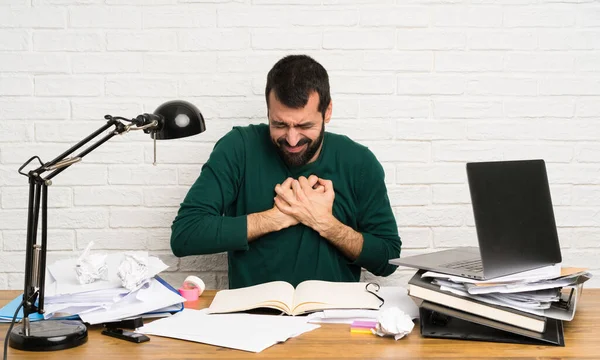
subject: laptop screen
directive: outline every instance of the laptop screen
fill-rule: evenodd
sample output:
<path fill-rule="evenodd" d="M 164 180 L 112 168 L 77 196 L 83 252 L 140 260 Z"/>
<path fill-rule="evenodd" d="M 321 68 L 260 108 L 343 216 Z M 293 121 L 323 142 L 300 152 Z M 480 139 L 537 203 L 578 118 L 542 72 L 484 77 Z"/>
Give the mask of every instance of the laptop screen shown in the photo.
<path fill-rule="evenodd" d="M 506 161 L 467 163 L 467 174 L 480 250 L 486 277 L 494 277 L 496 272 L 505 274 L 507 269 L 515 272 L 561 262 L 561 254 L 544 160 L 521 160 L 519 161 Z"/>

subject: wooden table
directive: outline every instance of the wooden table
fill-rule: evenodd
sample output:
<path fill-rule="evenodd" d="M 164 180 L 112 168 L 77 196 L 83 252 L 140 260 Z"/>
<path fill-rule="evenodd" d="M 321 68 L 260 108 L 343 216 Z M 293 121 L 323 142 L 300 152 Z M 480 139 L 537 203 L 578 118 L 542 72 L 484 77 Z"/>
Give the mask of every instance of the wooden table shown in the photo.
<path fill-rule="evenodd" d="M 335 359 L 344 358 L 367 359 L 419 359 L 423 358 L 452 359 L 471 359 L 480 358 L 503 359 L 600 359 L 600 289 L 584 289 L 575 318 L 572 322 L 565 322 L 565 347 L 541 346 L 421 338 L 417 327 L 406 337 L 398 341 L 388 338 L 382 338 L 368 334 L 351 334 L 348 325 L 334 324 L 324 324 L 320 328 L 291 339 L 284 343 L 275 345 L 258 354 L 190 342 L 152 336 L 149 342 L 136 344 L 101 335 L 99 326 L 89 327 L 89 342 L 79 347 L 60 351 L 39 353 L 19 351 L 9 347 L 8 359 L 74 359 L 205 359 L 221 358 L 226 359 Z M 216 291 L 208 291 L 196 302 L 187 304 L 188 307 L 201 309 L 208 306 Z M 0 291 L 0 307 L 16 296 L 21 292 L 15 291 Z M 0 340 L 4 340 L 9 325 L 3 324 L 0 328 Z"/>

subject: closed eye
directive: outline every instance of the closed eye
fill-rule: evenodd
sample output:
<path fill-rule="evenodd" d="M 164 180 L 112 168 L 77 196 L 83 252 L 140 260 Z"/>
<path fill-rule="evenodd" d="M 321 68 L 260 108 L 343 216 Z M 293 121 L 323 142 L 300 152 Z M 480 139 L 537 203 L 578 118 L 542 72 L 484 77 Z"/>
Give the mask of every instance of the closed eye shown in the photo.
<path fill-rule="evenodd" d="M 272 127 L 277 128 L 285 128 L 288 126 L 284 123 L 272 121 L 271 124 Z"/>
<path fill-rule="evenodd" d="M 270 124 L 273 128 L 282 129 L 290 127 L 290 125 L 287 124 L 283 122 L 272 120 L 271 120 Z M 295 127 L 303 130 L 307 130 L 313 128 L 315 124 L 313 123 L 304 123 L 299 125 L 291 126 L 291 127 Z"/>

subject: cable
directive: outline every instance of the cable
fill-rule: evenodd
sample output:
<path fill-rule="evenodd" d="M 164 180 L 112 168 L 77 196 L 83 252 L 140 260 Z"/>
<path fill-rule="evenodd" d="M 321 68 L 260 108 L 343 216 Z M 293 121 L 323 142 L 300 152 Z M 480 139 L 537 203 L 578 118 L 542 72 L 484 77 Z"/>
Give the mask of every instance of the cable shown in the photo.
<path fill-rule="evenodd" d="M 15 312 L 12 320 L 6 335 L 4 342 L 4 355 L 2 359 L 7 360 L 8 342 L 9 337 L 17 318 L 19 311 L 23 305 L 25 301 L 25 299 L 23 299 L 19 306 L 17 308 Z"/>

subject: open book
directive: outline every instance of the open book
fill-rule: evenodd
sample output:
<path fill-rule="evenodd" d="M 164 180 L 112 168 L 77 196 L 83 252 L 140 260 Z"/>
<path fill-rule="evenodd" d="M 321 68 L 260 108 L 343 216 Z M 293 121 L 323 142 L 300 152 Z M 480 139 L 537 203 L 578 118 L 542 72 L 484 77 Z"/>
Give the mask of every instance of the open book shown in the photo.
<path fill-rule="evenodd" d="M 243 288 L 218 291 L 209 308 L 207 313 L 227 313 L 244 311 L 261 308 L 275 309 L 289 315 L 296 315 L 328 309 L 379 309 L 382 302 L 379 298 L 365 289 L 368 283 L 344 282 L 331 282 L 315 280 L 308 280 L 299 284 L 296 289 L 289 283 L 282 281 L 276 281 Z"/>

